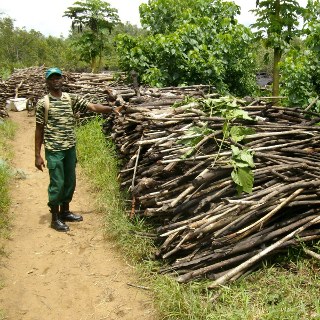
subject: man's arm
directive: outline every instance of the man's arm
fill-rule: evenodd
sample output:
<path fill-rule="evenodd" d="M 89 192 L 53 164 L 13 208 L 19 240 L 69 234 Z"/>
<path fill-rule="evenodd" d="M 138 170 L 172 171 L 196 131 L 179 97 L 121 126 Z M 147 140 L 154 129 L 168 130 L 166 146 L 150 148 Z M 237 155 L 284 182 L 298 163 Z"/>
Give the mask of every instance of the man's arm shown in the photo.
<path fill-rule="evenodd" d="M 110 114 L 108 113 L 115 112 L 116 114 L 120 114 L 121 110 L 125 107 L 123 106 L 119 106 L 121 107 L 114 108 L 110 106 L 106 106 L 101 104 L 90 103 L 89 102 L 87 106 L 88 110 L 89 110 L 93 112 L 105 114 Z"/>
<path fill-rule="evenodd" d="M 35 165 L 39 170 L 43 171 L 43 167 L 45 167 L 45 164 L 43 159 L 41 156 L 41 146 L 43 142 L 44 130 L 44 125 L 42 124 L 36 123 L 35 136 Z"/>

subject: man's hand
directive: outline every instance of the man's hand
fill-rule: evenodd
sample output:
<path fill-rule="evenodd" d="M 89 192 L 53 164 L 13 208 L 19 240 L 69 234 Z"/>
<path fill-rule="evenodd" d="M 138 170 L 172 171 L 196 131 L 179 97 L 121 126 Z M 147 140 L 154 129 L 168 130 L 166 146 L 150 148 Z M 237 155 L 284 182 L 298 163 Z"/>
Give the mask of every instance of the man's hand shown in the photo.
<path fill-rule="evenodd" d="M 125 105 L 121 105 L 121 106 L 114 108 L 113 111 L 115 113 L 118 115 L 120 115 L 122 110 L 125 110 L 126 108 L 126 106 Z"/>
<path fill-rule="evenodd" d="M 115 108 L 109 105 L 103 105 L 99 103 L 98 104 L 92 103 L 88 103 L 87 107 L 88 109 L 89 110 L 93 112 L 105 114 L 115 113 L 118 115 L 120 115 L 122 110 L 123 110 L 127 107 L 124 105 L 122 105 Z"/>
<path fill-rule="evenodd" d="M 36 156 L 35 159 L 35 165 L 37 169 L 43 171 L 44 166 L 45 168 L 45 163 L 42 157 L 39 155 L 40 156 Z"/>

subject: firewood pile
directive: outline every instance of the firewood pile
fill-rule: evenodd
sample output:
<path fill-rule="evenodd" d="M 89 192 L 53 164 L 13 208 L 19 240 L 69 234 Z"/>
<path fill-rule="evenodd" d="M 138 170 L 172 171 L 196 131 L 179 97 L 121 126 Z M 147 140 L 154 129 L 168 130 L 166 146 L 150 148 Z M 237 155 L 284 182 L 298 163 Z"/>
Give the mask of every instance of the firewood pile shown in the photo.
<path fill-rule="evenodd" d="M 226 118 L 208 113 L 199 101 L 182 101 L 175 107 L 166 103 L 169 99 L 159 98 L 128 106 L 125 117 L 116 118 L 113 126 L 104 128 L 110 131 L 124 163 L 119 175 L 122 187 L 131 190 L 132 204 L 130 215 L 139 215 L 151 221 L 156 227 L 154 238 L 158 246 L 156 257 L 165 263 L 161 271 L 176 276 L 179 282 L 186 282 L 200 277 L 214 280 L 211 287 L 231 281 L 257 268 L 263 259 L 303 242 L 310 242 L 320 238 L 320 127 L 314 124 L 320 121 L 317 114 L 297 109 L 277 107 L 259 100 L 249 103 L 233 100 L 252 119 L 233 119 L 231 125 L 237 127 L 244 126 L 252 131 L 241 141 L 235 141 L 225 135 Z M 235 147 L 253 152 L 254 166 L 252 170 L 254 178 L 252 193 L 238 192 L 231 175 L 234 169 L 231 150 Z M 220 98 L 212 94 L 204 97 L 213 101 Z M 187 144 L 194 139 L 194 145 Z"/>
<path fill-rule="evenodd" d="M 128 99 L 136 95 L 135 90 L 127 86 L 123 85 L 124 74 L 119 74 L 116 80 L 113 73 L 99 74 L 64 72 L 64 82 L 63 91 L 71 93 L 75 93 L 83 96 L 92 101 L 99 102 L 103 104 L 109 104 L 114 95 L 113 91 L 113 87 L 117 87 L 117 95 L 121 94 L 124 99 Z M 21 69 L 16 69 L 9 78 L 5 81 L 0 82 L 0 117 L 5 117 L 9 116 L 6 108 L 6 104 L 9 99 L 20 98 L 26 98 L 31 104 L 27 107 L 31 109 L 34 108 L 37 101 L 47 93 L 44 76 L 47 69 L 48 68 L 43 66 L 41 67 L 33 67 Z"/>
<path fill-rule="evenodd" d="M 132 74 L 132 79 L 126 79 L 123 73 L 116 74 L 111 72 L 98 74 L 86 73 L 76 73 L 63 71 L 64 78 L 63 91 L 80 95 L 91 101 L 107 105 L 123 105 L 129 103 L 141 103 L 150 97 L 156 98 L 161 95 L 157 90 L 139 87 L 136 77 L 136 74 Z M 16 69 L 10 77 L 5 81 L 0 82 L 0 117 L 10 116 L 6 109 L 6 104 L 9 99 L 20 98 L 24 98 L 28 99 L 27 108 L 29 111 L 34 108 L 37 101 L 47 93 L 45 82 L 45 73 L 48 67 L 33 67 L 22 69 Z M 178 96 L 174 92 L 170 93 L 171 89 L 174 91 L 174 88 L 166 88 L 162 90 L 167 92 L 168 99 L 164 103 L 169 106 L 175 98 L 176 101 L 183 99 L 184 96 Z M 186 87 L 184 90 L 185 94 L 196 95 L 201 95 L 201 86 L 193 88 Z M 126 84 L 126 80 L 128 82 L 134 84 Z"/>
<path fill-rule="evenodd" d="M 78 94 L 84 97 L 90 101 L 97 102 L 107 105 L 123 105 L 129 103 L 141 103 L 146 99 L 152 98 L 157 99 L 161 94 L 158 90 L 139 87 L 136 77 L 136 74 L 132 74 L 132 79 L 126 79 L 123 73 L 116 74 L 111 72 L 98 74 L 86 73 L 76 73 L 63 71 L 64 78 L 63 89 L 64 92 Z M 21 69 L 16 69 L 10 77 L 5 81 L 0 82 L 0 111 L 3 116 L 8 116 L 6 109 L 6 102 L 10 99 L 23 97 L 32 102 L 31 108 L 34 108 L 37 101 L 47 93 L 45 82 L 45 73 L 48 67 L 33 67 Z M 175 101 L 182 100 L 185 95 L 196 95 L 201 96 L 202 93 L 201 88 L 210 86 L 197 86 L 193 87 L 185 87 L 183 95 L 174 92 L 174 88 L 165 88 L 161 91 L 166 92 L 167 100 L 162 102 L 166 105 L 171 105 Z M 134 84 L 126 84 L 126 80 L 128 82 Z"/>
<path fill-rule="evenodd" d="M 24 69 L 16 69 L 13 73 L 7 80 L 0 83 L 0 113 L 5 116 L 9 116 L 6 110 L 6 104 L 9 99 L 22 98 L 28 99 L 33 98 L 36 100 L 45 94 L 45 86 L 44 79 L 45 67 L 31 67 Z"/>

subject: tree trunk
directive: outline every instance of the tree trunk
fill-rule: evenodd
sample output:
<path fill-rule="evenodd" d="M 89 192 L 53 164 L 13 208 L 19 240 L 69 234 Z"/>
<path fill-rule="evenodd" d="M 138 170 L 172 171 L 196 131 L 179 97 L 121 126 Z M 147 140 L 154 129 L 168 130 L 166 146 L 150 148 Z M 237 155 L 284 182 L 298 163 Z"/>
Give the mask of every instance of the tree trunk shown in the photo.
<path fill-rule="evenodd" d="M 280 78 L 279 71 L 279 63 L 281 58 L 282 52 L 280 48 L 275 48 L 274 51 L 274 56 L 273 75 L 273 86 L 272 95 L 275 97 L 279 96 L 279 82 Z M 277 98 L 275 101 L 275 104 L 277 104 L 278 100 Z"/>
<path fill-rule="evenodd" d="M 272 93 L 275 97 L 279 96 L 279 64 L 281 57 L 282 51 L 281 53 L 281 48 L 278 46 L 274 48 L 274 54 L 273 75 L 273 86 Z M 280 0 L 276 0 L 274 6 L 275 4 L 275 23 L 278 23 L 280 27 Z M 281 28 L 278 29 L 276 33 L 280 36 L 281 36 Z M 275 100 L 274 103 L 277 104 L 279 100 Z"/>

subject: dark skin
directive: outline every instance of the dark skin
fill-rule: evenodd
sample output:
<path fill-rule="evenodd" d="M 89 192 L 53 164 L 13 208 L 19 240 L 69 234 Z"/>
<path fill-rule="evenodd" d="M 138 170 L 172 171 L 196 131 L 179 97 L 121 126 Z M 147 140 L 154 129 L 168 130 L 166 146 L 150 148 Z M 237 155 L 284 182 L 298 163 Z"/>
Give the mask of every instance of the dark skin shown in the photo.
<path fill-rule="evenodd" d="M 45 166 L 45 162 L 41 155 L 41 147 L 43 142 L 44 130 L 44 125 L 42 124 L 36 123 L 35 136 L 35 164 L 36 168 L 42 171 Z M 52 74 L 46 81 L 47 89 L 51 95 L 57 98 L 61 98 L 62 94 L 62 90 L 63 78 L 60 74 Z M 107 114 L 114 112 L 119 115 L 124 106 L 113 109 L 112 107 L 103 105 L 101 104 L 89 103 L 87 108 L 91 111 L 96 113 Z"/>

